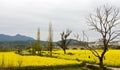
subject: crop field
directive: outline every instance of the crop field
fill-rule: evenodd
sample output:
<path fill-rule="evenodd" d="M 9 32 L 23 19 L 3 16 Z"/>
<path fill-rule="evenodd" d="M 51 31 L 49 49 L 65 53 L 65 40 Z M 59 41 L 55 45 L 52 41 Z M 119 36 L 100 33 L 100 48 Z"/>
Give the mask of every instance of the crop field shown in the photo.
<path fill-rule="evenodd" d="M 78 64 L 81 62 L 78 62 L 74 60 L 75 61 L 71 60 L 60 59 L 47 57 L 42 56 L 44 57 L 36 56 L 23 56 L 16 54 L 13 52 L 3 52 L 5 53 L 0 53 L 0 56 L 3 56 L 1 57 L 0 58 L 0 60 L 4 60 L 5 66 L 13 65 L 14 66 L 19 66 L 20 63 L 22 66 L 52 66 L 59 65 L 74 64 Z M 3 62 L 1 61 L 0 61 L 1 63 Z"/>
<path fill-rule="evenodd" d="M 86 50 L 67 50 L 67 53 L 69 54 L 65 55 L 64 55 L 62 51 L 57 51 L 53 53 L 57 53 L 59 54 L 54 54 L 54 56 L 58 57 L 56 58 L 71 60 L 84 61 L 88 61 L 86 62 L 98 64 L 99 62 L 98 58 L 94 56 L 91 52 L 92 51 Z M 104 64 L 107 66 L 120 67 L 120 56 L 119 52 L 120 54 L 120 50 L 108 50 L 106 54 L 105 55 L 104 60 Z M 99 53 L 99 55 L 102 51 L 103 50 L 97 50 Z"/>
<path fill-rule="evenodd" d="M 98 62 L 98 58 L 97 58 L 88 50 L 67 50 L 67 54 L 63 54 L 63 51 L 61 50 L 55 50 L 57 51 L 53 51 L 53 56 L 51 57 L 46 56 L 48 55 L 48 52 L 44 51 L 43 54 L 43 56 L 39 56 L 27 55 L 21 56 L 23 55 L 19 55 L 14 52 L 0 52 L 0 60 L 1 66 L 3 63 L 6 67 L 11 66 L 17 66 L 15 67 L 22 66 L 52 66 L 63 65 L 76 64 L 80 64 L 83 62 L 81 61 L 86 61 L 92 63 L 96 63 L 96 65 L 99 61 Z M 119 56 L 120 50 L 109 50 L 105 55 L 104 60 L 104 64 L 108 66 L 120 67 L 120 54 Z M 101 51 L 102 50 L 98 50 L 100 54 Z M 3 62 L 4 60 L 4 64 Z"/>

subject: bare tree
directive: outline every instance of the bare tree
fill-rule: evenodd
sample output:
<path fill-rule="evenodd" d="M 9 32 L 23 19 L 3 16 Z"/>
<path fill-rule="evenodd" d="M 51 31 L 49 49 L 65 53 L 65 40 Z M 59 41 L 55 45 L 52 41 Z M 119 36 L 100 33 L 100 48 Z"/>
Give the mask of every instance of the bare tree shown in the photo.
<path fill-rule="evenodd" d="M 48 43 L 48 51 L 50 51 L 50 56 L 52 56 L 52 50 L 53 42 L 52 44 L 53 40 L 53 35 L 52 24 L 50 22 L 49 26 L 49 30 Z"/>
<path fill-rule="evenodd" d="M 76 33 L 78 34 L 74 34 L 74 36 L 77 40 L 79 45 L 84 46 L 84 49 L 87 45 L 88 47 L 88 36 L 86 35 L 84 31 L 82 31 L 82 36 L 79 35 L 81 34 Z"/>
<path fill-rule="evenodd" d="M 105 68 L 103 64 L 103 60 L 104 56 L 107 51 L 109 47 L 109 45 L 108 47 L 109 43 L 119 36 L 120 36 L 120 30 L 112 29 L 119 24 L 119 20 L 120 18 L 119 13 L 119 9 L 117 9 L 113 7 L 109 7 L 105 5 L 100 8 L 97 8 L 95 14 L 89 14 L 91 15 L 87 18 L 88 22 L 92 28 L 92 30 L 94 30 L 98 32 L 101 36 L 102 37 L 103 45 L 104 46 L 102 50 L 103 50 L 101 54 L 93 48 L 92 47 L 88 47 L 93 54 L 97 57 L 98 57 L 99 61 L 100 68 L 101 70 L 105 70 Z"/>
<path fill-rule="evenodd" d="M 57 45 L 61 47 L 63 49 L 64 53 L 65 55 L 66 53 L 67 46 L 69 45 L 69 44 L 71 40 L 67 40 L 67 39 L 71 33 L 72 31 L 68 29 L 66 29 L 66 33 L 64 30 L 61 34 L 61 41 L 56 43 L 58 44 Z"/>

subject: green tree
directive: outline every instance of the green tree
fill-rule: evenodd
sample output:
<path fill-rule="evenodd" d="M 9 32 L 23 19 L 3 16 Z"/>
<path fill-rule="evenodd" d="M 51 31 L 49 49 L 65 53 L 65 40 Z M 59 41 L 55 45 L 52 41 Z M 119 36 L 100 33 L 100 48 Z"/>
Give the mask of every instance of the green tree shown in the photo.
<path fill-rule="evenodd" d="M 38 55 L 40 55 L 41 57 L 42 53 L 42 46 L 40 42 L 40 29 L 38 27 L 37 36 L 37 40 L 34 42 L 32 46 L 33 46 L 33 54 L 36 54 L 36 51 L 38 51 Z"/>
<path fill-rule="evenodd" d="M 66 53 L 66 51 L 67 47 L 71 41 L 72 40 L 67 40 L 67 39 L 71 33 L 72 31 L 68 29 L 66 29 L 66 33 L 64 30 L 60 35 L 61 35 L 61 41 L 56 43 L 58 44 L 57 45 L 63 49 L 64 53 L 65 55 Z"/>

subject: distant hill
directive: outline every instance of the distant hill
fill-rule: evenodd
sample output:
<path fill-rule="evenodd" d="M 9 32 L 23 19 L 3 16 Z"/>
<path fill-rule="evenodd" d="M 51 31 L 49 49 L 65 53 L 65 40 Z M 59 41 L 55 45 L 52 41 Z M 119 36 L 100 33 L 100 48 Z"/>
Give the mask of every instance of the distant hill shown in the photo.
<path fill-rule="evenodd" d="M 67 39 L 67 41 L 70 41 L 69 45 L 76 45 L 83 46 L 87 44 L 86 42 L 75 40 L 77 39 Z M 59 43 L 60 43 L 61 39 L 60 41 L 56 41 Z"/>
<path fill-rule="evenodd" d="M 8 47 L 17 47 L 15 46 L 20 47 L 24 47 L 32 45 L 35 41 L 36 40 L 31 37 L 26 36 L 18 34 L 14 36 L 4 35 L 6 34 L 0 34 L 0 47 L 5 47 L 3 46 Z M 67 41 L 70 40 L 70 44 L 68 45 L 82 45 L 82 41 L 80 44 L 78 40 L 72 39 L 67 39 Z M 47 47 L 47 43 L 49 42 L 40 40 L 41 44 L 45 47 Z M 60 39 L 59 41 L 53 42 L 53 44 L 54 46 L 58 44 L 55 43 L 62 41 Z"/>
<path fill-rule="evenodd" d="M 71 42 L 68 44 L 72 45 L 77 44 L 80 42 L 78 40 L 74 39 L 68 39 L 66 40 Z M 58 42 L 62 41 L 60 40 L 61 41 L 56 41 Z"/>
<path fill-rule="evenodd" d="M 3 41 L 1 42 L 6 41 L 24 41 L 35 40 L 33 38 L 26 36 L 18 34 L 15 36 L 11 36 L 3 34 L 0 34 L 0 41 Z"/>

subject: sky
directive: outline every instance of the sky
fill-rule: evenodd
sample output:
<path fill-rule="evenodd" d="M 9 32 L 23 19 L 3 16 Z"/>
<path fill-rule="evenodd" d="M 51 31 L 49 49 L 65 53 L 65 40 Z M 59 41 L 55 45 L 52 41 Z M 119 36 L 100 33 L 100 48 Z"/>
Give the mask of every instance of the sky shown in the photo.
<path fill-rule="evenodd" d="M 68 29 L 72 30 L 72 33 L 70 37 L 68 38 L 75 38 L 74 35 L 74 34 L 79 33 L 81 36 L 81 32 L 84 31 L 89 36 L 89 40 L 92 41 L 98 39 L 99 35 L 95 32 L 90 30 L 90 28 L 87 23 L 86 21 L 86 17 L 88 17 L 90 13 L 94 12 L 94 10 L 98 7 L 106 4 L 112 6 L 114 6 L 120 8 L 120 0 L 0 0 L 0 34 L 4 34 L 13 36 L 17 34 L 19 34 L 29 36 L 34 38 L 35 40 L 36 38 L 37 29 L 40 28 L 41 36 L 41 40 L 47 40 L 48 36 L 48 29 L 49 23 L 52 23 L 53 31 L 53 40 L 55 41 L 60 40 L 60 33 L 64 30 Z"/>

